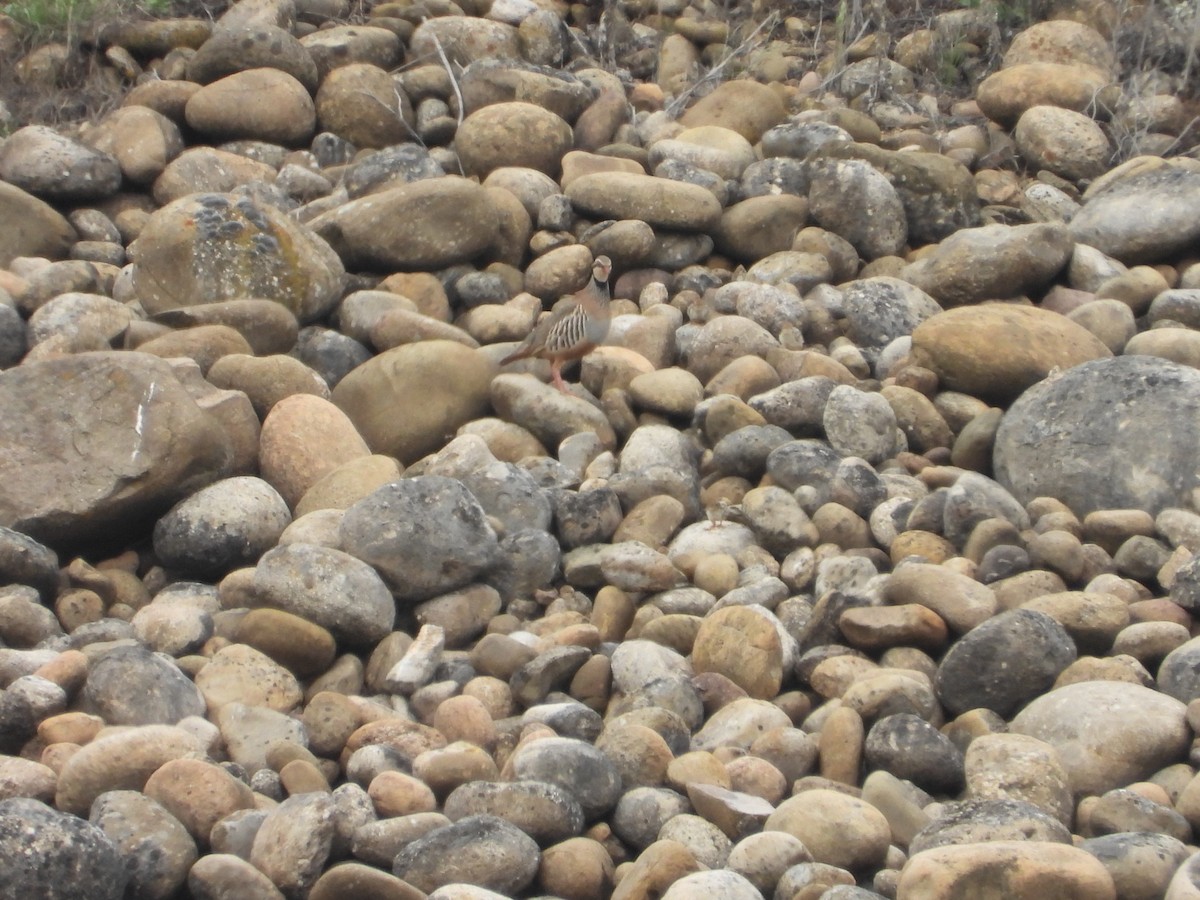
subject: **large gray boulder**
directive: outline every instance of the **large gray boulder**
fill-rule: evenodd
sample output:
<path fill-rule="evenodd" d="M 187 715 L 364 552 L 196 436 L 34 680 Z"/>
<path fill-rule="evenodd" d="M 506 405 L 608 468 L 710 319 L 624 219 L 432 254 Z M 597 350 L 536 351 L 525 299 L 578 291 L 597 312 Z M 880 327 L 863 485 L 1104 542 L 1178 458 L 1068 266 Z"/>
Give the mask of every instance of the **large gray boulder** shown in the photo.
<path fill-rule="evenodd" d="M 52 546 L 113 537 L 110 529 L 158 515 L 188 494 L 228 474 L 235 452 L 223 423 L 200 405 L 166 360 L 139 352 L 100 351 L 31 363 L 0 373 L 0 524 L 18 530 Z"/>
<path fill-rule="evenodd" d="M 1057 497 L 1080 516 L 1098 509 L 1143 509 L 1153 514 L 1172 506 L 1188 507 L 1200 464 L 1200 371 L 1153 357 L 1123 356 L 1084 363 L 1037 384 L 1018 397 L 1002 420 L 996 436 L 993 464 L 996 477 L 1021 503 L 1039 496 Z"/>

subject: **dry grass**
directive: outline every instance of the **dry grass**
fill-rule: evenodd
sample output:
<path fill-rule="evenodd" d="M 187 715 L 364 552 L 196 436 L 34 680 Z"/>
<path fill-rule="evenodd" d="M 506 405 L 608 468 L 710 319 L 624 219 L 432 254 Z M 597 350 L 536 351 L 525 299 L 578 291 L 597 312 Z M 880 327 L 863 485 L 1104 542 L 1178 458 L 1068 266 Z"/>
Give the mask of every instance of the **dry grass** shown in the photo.
<path fill-rule="evenodd" d="M 19 0 L 0 5 L 0 136 L 27 124 L 63 124 L 94 118 L 106 112 L 118 103 L 124 88 L 114 69 L 106 65 L 102 52 L 90 41 L 100 24 L 120 20 L 190 16 L 212 19 L 230 5 L 228 0 Z"/>

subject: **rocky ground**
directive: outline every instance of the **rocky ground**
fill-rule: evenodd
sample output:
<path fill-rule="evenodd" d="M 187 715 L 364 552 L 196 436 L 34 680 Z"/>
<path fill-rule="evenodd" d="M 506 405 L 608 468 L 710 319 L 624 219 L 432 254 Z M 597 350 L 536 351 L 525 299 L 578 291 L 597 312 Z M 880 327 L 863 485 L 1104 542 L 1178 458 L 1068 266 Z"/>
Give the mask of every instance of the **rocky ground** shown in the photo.
<path fill-rule="evenodd" d="M 732 9 L 683 0 L 601 7 L 526 0 L 395 2 L 351 9 L 337 0 L 242 0 L 219 17 L 112 22 L 87 37 L 122 105 L 80 126 L 14 128 L 0 148 L 0 626 L 0 896 L 28 898 L 565 898 L 1078 898 L 1200 898 L 1199 646 L 1193 614 L 1200 606 L 1200 170 L 1193 119 L 1197 33 L 1141 11 L 1158 68 L 1131 70 L 1128 14 L 1103 0 L 1061 0 L 1013 29 L 1012 8 L 824 10 L 817 3 Z M 545 361 L 498 364 L 559 296 L 581 287 L 598 254 L 615 262 L 612 333 L 555 392 Z M 21 57 L 9 73 L 25 86 L 53 85 L 74 50 L 50 44 Z"/>

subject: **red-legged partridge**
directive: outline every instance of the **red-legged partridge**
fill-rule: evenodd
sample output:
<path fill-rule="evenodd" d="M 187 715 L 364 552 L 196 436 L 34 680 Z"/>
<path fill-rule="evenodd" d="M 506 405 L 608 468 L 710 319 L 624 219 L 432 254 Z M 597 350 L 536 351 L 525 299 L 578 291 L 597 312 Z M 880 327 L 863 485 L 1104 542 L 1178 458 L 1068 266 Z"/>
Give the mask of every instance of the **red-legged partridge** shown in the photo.
<path fill-rule="evenodd" d="M 532 332 L 516 350 L 501 361 L 501 366 L 516 360 L 533 357 L 550 360 L 553 385 L 566 394 L 567 388 L 561 376 L 561 368 L 566 361 L 583 357 L 601 343 L 607 334 L 610 322 L 610 293 L 609 282 L 612 266 L 609 257 L 599 256 L 593 262 L 591 278 L 587 286 L 556 306 L 554 312 L 539 321 Z"/>

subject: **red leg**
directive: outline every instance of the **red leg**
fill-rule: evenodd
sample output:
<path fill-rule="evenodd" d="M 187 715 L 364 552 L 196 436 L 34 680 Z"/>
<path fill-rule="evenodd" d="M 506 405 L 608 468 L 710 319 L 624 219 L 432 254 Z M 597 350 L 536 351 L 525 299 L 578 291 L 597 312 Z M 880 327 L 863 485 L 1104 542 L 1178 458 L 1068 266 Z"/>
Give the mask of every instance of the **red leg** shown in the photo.
<path fill-rule="evenodd" d="M 552 360 L 551 367 L 552 381 L 555 387 L 560 391 L 564 393 L 570 393 L 561 376 L 561 368 L 563 364 L 563 360 Z"/>

